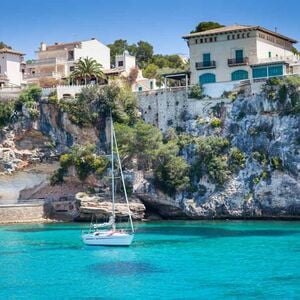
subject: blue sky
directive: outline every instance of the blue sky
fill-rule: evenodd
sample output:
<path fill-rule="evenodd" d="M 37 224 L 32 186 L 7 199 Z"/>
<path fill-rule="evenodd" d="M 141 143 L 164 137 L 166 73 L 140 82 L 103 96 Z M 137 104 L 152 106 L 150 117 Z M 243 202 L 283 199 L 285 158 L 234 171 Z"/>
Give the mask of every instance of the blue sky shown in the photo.
<path fill-rule="evenodd" d="M 274 0 L 252 0 L 248 1 L 236 0 L 154 0 L 150 1 L 136 0 L 79 0 L 23 0 L 21 1 L 1 1 L 1 11 L 0 40 L 27 54 L 26 58 L 34 58 L 34 52 L 42 41 L 49 43 L 89 39 L 93 36 L 106 44 L 120 38 L 126 39 L 131 43 L 143 40 L 150 42 L 154 47 L 155 52 L 164 54 L 179 53 L 188 53 L 187 45 L 180 37 L 194 28 L 196 24 L 202 21 L 212 20 L 227 25 L 238 23 L 239 24 L 260 25 L 272 30 L 277 27 L 278 32 L 300 40 L 300 0 L 288 0 L 284 1 Z"/>

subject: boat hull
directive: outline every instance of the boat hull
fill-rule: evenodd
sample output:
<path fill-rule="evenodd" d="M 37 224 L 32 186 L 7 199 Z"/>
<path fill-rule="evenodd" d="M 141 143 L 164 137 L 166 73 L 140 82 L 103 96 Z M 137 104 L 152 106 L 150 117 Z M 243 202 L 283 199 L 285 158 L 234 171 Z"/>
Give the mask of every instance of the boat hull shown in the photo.
<path fill-rule="evenodd" d="M 128 234 L 126 233 L 120 234 L 104 235 L 106 234 L 97 235 L 93 233 L 82 234 L 82 239 L 84 243 L 85 244 L 91 246 L 130 246 L 134 238 L 134 234 Z"/>

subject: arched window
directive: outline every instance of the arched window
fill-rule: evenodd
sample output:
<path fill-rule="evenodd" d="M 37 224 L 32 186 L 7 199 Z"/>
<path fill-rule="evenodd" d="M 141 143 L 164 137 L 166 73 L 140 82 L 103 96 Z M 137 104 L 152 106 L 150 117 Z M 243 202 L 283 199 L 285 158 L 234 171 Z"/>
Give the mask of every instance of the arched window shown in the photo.
<path fill-rule="evenodd" d="M 216 78 L 215 74 L 211 73 L 205 73 L 199 76 L 199 82 L 202 86 L 202 84 L 212 83 L 216 82 Z"/>
<path fill-rule="evenodd" d="M 231 79 L 232 81 L 243 80 L 248 79 L 248 72 L 244 70 L 237 70 L 231 73 Z"/>

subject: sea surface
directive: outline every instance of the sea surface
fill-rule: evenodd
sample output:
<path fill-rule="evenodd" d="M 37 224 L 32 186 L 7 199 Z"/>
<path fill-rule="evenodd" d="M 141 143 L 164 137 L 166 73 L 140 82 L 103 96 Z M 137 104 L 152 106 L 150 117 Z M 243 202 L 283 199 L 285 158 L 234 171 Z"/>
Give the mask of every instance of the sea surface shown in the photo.
<path fill-rule="evenodd" d="M 137 231 L 133 245 L 127 248 L 107 247 L 89 247 L 82 244 L 80 237 L 81 229 L 87 228 L 88 224 L 18 225 L 0 227 L 0 299 L 212 299 L 300 299 L 300 222 L 262 221 L 198 221 L 192 222 L 180 221 L 137 223 Z"/>

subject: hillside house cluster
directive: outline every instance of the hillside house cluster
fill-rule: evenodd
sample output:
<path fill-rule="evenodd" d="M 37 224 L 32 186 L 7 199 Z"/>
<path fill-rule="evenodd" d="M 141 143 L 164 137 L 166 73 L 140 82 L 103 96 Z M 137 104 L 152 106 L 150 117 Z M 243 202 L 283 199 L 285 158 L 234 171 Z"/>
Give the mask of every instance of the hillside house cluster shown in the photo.
<path fill-rule="evenodd" d="M 241 82 L 246 81 L 259 81 L 271 77 L 296 74 L 300 74 L 300 57 L 292 52 L 293 46 L 297 41 L 280 33 L 258 26 L 233 25 L 189 34 L 182 37 L 187 43 L 189 50 L 189 57 L 190 67 L 189 71 L 175 74 L 165 74 L 165 81 L 162 87 L 158 86 L 156 80 L 144 78 L 139 70 L 136 80 L 132 85 L 132 90 L 136 92 L 150 91 L 166 87 L 167 79 L 178 80 L 188 85 L 198 84 L 203 85 Z M 110 48 L 96 39 L 73 42 L 48 44 L 42 42 L 36 53 L 36 59 L 24 63 L 24 53 L 6 48 L 0 50 L 0 87 L 7 86 L 19 87 L 23 85 L 34 83 L 40 84 L 46 81 L 50 82 L 50 86 L 60 83 L 69 84 L 81 84 L 68 81 L 70 75 L 74 70 L 76 62 L 81 58 L 89 57 L 95 59 L 103 68 L 103 72 L 106 76 L 105 83 L 127 77 L 136 66 L 136 59 L 126 51 L 120 55 L 116 55 L 113 68 L 110 67 Z"/>

